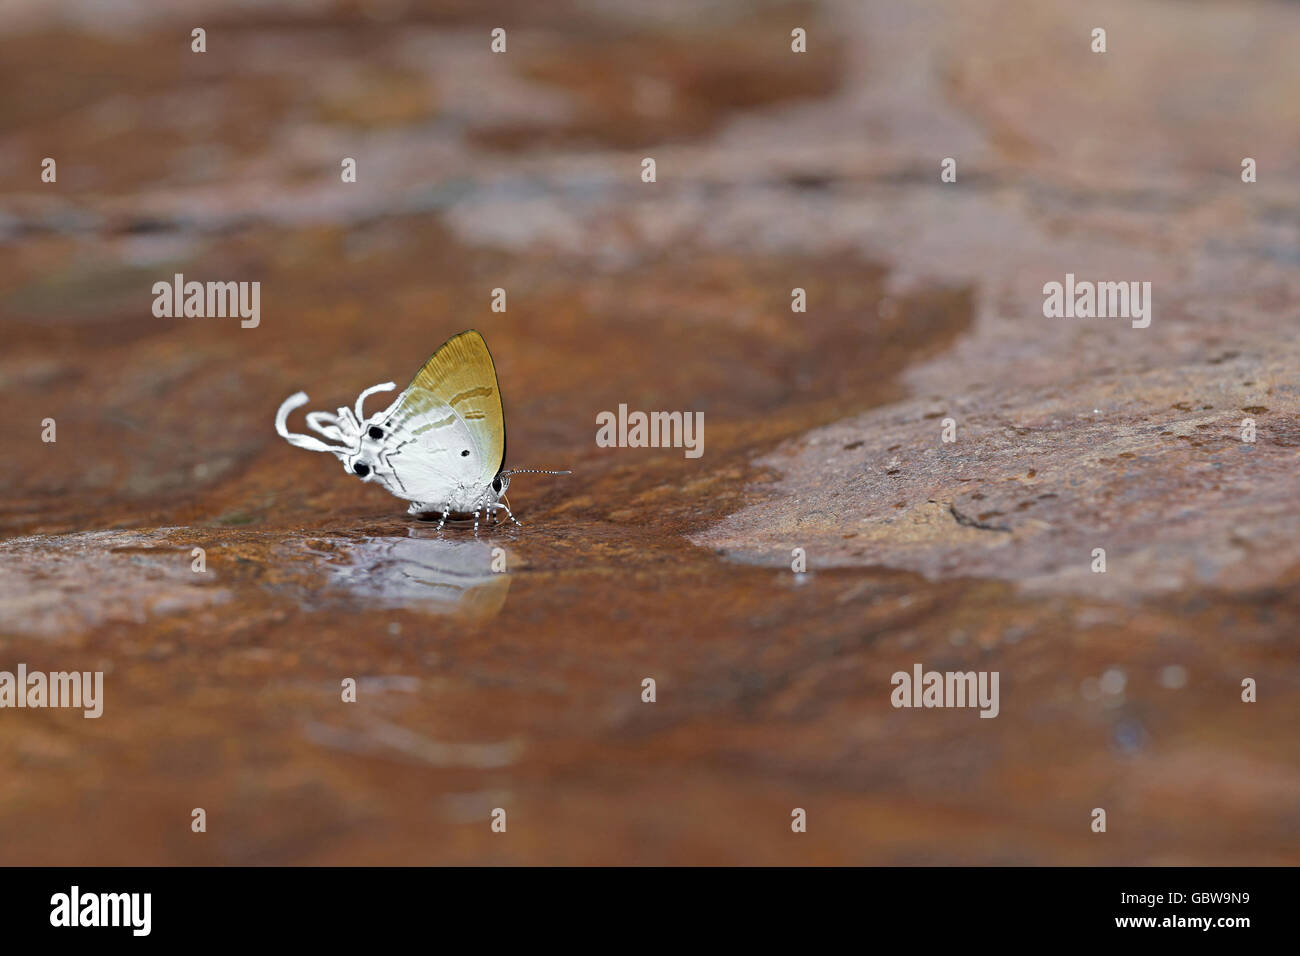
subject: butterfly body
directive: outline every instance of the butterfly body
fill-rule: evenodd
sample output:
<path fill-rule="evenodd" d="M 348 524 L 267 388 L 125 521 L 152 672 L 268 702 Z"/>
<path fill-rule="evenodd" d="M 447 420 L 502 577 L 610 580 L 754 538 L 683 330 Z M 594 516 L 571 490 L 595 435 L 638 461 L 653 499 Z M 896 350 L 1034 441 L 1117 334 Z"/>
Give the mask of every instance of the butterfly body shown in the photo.
<path fill-rule="evenodd" d="M 410 502 L 408 514 L 441 514 L 440 528 L 449 516 L 474 514 L 476 530 L 480 514 L 495 515 L 503 509 L 513 522 L 515 517 L 501 500 L 515 471 L 503 471 L 506 446 L 504 419 L 495 367 L 481 335 L 472 329 L 453 337 L 441 346 L 389 406 L 366 418 L 362 407 L 371 394 L 394 390 L 392 381 L 368 388 L 357 398 L 354 409 L 339 408 L 336 416 L 317 411 L 307 415 L 308 426 L 336 444 L 328 444 L 310 436 L 288 432 L 287 413 L 309 401 L 305 393 L 298 392 L 281 404 L 276 421 L 277 433 L 296 446 L 336 454 L 347 473 L 381 486 L 396 497 Z"/>

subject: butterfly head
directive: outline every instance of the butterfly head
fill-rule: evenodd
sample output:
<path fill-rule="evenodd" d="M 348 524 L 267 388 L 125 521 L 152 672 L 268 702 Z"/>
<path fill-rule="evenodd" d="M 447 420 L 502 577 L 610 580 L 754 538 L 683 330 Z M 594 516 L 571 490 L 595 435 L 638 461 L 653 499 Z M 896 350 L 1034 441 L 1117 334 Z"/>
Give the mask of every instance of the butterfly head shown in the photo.
<path fill-rule="evenodd" d="M 512 476 L 520 474 L 567 475 L 573 473 L 568 470 L 549 470 L 525 468 L 502 470 L 492 482 L 491 488 L 497 500 L 504 496 L 505 492 L 509 485 Z"/>
<path fill-rule="evenodd" d="M 487 487 L 481 491 L 471 510 L 477 511 L 480 507 L 493 515 L 497 509 L 503 510 L 515 524 L 520 524 L 511 511 L 507 504 L 502 503 L 513 475 L 524 473 L 556 475 L 568 475 L 570 471 L 556 471 L 537 469 L 510 469 L 499 471 Z"/>

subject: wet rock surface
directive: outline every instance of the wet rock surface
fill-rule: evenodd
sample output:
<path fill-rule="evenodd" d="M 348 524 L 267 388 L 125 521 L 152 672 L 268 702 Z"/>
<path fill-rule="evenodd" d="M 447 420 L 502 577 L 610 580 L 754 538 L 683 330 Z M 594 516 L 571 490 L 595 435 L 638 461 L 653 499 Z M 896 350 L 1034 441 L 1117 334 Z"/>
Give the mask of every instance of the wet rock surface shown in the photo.
<path fill-rule="evenodd" d="M 1249 590 L 1273 584 L 1300 560 L 1300 527 L 1294 504 L 1300 496 L 1300 438 L 1294 355 L 1275 355 L 1265 359 L 1236 359 L 1103 376 L 1045 389 L 1019 390 L 980 388 L 940 406 L 924 401 L 903 402 L 819 429 L 758 461 L 780 475 L 770 500 L 742 510 L 694 539 L 756 562 L 784 564 L 792 547 L 814 549 L 820 565 L 886 565 L 919 571 L 936 580 L 964 574 L 1010 579 L 1025 587 L 1117 598 L 1213 586 Z M 1106 574 L 1094 572 L 1093 548 L 1103 548 L 1108 562 Z M 1255 437 L 1243 442 L 1244 420 Z M 942 440 L 946 420 L 952 441 Z"/>
<path fill-rule="evenodd" d="M 93 17 L 22 2 L 1 39 L 4 88 L 33 91 L 0 103 L 0 394 L 6 405 L 0 487 L 0 670 L 104 670 L 104 716 L 53 710 L 0 710 L 0 860 L 6 863 L 1294 863 L 1300 826 L 1297 492 L 1297 360 L 1300 7 L 1260 3 L 1156 4 L 856 4 L 520 4 L 485 15 L 472 3 L 418 12 L 348 4 L 208 7 L 209 53 L 188 53 L 189 24 L 126 2 Z M 275 407 L 298 388 L 330 410 L 376 382 L 407 379 L 437 343 L 477 326 L 494 352 L 506 403 L 511 465 L 572 468 L 569 478 L 517 478 L 510 501 L 526 527 L 444 528 L 406 518 L 403 504 L 273 434 Z M 1153 282 L 1154 320 L 1146 330 L 1119 319 L 1044 319 L 1041 287 L 1065 276 Z M 1001 714 L 891 708 L 890 675 L 912 667 L 1001 672 Z M 150 286 L 174 275 L 262 282 L 262 321 L 154 318 Z M 705 412 L 705 453 L 594 447 L 595 413 L 619 407 Z M 510 14 L 510 54 L 491 56 L 486 32 Z M 1087 34 L 1105 18 L 1113 52 L 1090 55 Z M 59 158 L 58 186 L 37 181 L 42 156 Z M 809 29 L 809 54 L 787 54 L 794 25 Z M 493 807 L 508 808 L 509 838 L 488 831 Z M 358 157 L 358 183 L 339 183 L 340 157 Z M 809 810 L 809 833 L 790 835 L 791 808 Z M 1260 182 L 1240 183 L 1241 157 L 1258 160 Z M 958 183 L 938 182 L 944 156 L 958 158 Z M 807 289 L 809 313 L 790 313 L 791 288 Z M 644 155 L 658 159 L 658 183 L 639 182 Z M 1259 703 L 1240 702 L 1241 678 L 1259 681 Z M 1106 836 L 1087 827 L 1096 806 L 1111 815 Z M 210 831 L 190 833 L 190 809 L 202 806 Z M 791 573 L 791 549 L 806 549 L 809 573 Z M 495 287 L 509 290 L 508 312 L 489 311 Z M 656 678 L 658 702 L 641 703 L 642 678 Z M 42 419 L 57 420 L 57 442 L 40 441 Z"/>

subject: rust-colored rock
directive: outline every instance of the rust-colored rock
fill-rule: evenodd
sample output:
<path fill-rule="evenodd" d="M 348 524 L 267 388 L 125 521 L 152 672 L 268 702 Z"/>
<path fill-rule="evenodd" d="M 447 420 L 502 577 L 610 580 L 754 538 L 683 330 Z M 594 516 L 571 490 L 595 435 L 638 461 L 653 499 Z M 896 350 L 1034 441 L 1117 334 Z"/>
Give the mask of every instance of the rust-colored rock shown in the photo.
<path fill-rule="evenodd" d="M 1297 617 L 1297 222 L 1299 10 L 1287 5 L 1114 5 L 1105 11 L 1113 52 L 1087 52 L 1094 13 L 1064 2 L 744 4 L 511 4 L 451 3 L 390 20 L 355 5 L 205 5 L 210 53 L 188 53 L 189 20 L 144 3 L 81 22 L 23 0 L 6 17 L 0 112 L 0 395 L 6 407 L 0 488 L 0 670 L 104 670 L 104 714 L 0 709 L 0 862 L 23 864 L 285 863 L 1210 864 L 1300 862 Z M 512 464 L 574 469 L 570 477 L 518 479 L 510 503 L 526 526 L 443 530 L 406 518 L 402 503 L 281 442 L 271 426 L 278 402 L 300 388 L 331 409 L 375 382 L 406 379 L 441 340 L 467 326 L 483 330 L 501 374 Z M 1043 319 L 1041 288 L 1066 274 L 1153 282 L 1153 325 Z M 619 405 L 705 412 L 705 454 L 594 447 L 595 413 Z M 890 675 L 917 662 L 937 670 L 999 670 L 1001 713 L 892 708 Z M 262 321 L 154 318 L 149 289 L 174 275 L 262 282 Z M 490 55 L 487 32 L 509 14 L 511 54 Z M 490 834 L 492 808 L 508 808 L 508 839 Z M 794 25 L 809 28 L 809 53 L 788 53 Z M 38 182 L 42 157 L 58 157 L 58 184 Z M 1109 809 L 1110 834 L 1089 832 L 1095 806 Z M 658 183 L 639 182 L 644 155 L 658 159 Z M 190 833 L 191 808 L 208 810 L 208 833 Z M 808 810 L 808 833 L 790 833 L 791 808 Z M 1258 160 L 1259 182 L 1240 182 L 1242 157 Z M 1259 682 L 1258 703 L 1241 703 L 1242 678 Z M 509 290 L 508 312 L 489 311 L 495 287 Z M 346 156 L 359 160 L 356 184 L 339 181 Z M 790 312 L 793 288 L 807 290 L 808 313 Z M 809 573 L 791 572 L 793 548 L 806 549 Z M 951 155 L 958 182 L 938 181 Z"/>

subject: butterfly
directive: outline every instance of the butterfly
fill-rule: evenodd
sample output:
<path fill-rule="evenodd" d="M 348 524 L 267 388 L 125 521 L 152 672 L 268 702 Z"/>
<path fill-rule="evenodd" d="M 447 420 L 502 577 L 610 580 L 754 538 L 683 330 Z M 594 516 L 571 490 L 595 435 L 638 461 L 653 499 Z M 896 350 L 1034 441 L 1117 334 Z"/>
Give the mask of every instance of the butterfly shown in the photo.
<path fill-rule="evenodd" d="M 520 524 L 502 499 L 513 475 L 524 473 L 563 475 L 571 472 L 536 469 L 503 469 L 506 447 L 506 434 L 499 385 L 494 364 L 483 337 L 473 329 L 452 337 L 431 356 L 408 385 L 387 408 L 367 418 L 362 408 L 370 395 L 395 389 L 391 381 L 364 389 L 351 409 L 340 407 L 336 415 L 314 411 L 305 416 L 309 427 L 335 444 L 287 430 L 288 413 L 310 401 L 304 391 L 293 394 L 280 405 L 276 418 L 276 432 L 295 447 L 332 453 L 340 459 L 346 472 L 379 484 L 396 497 L 411 502 L 408 514 L 441 513 L 440 530 L 450 515 L 473 515 L 476 534 L 481 513 L 497 517 L 502 509 L 516 525 Z"/>

